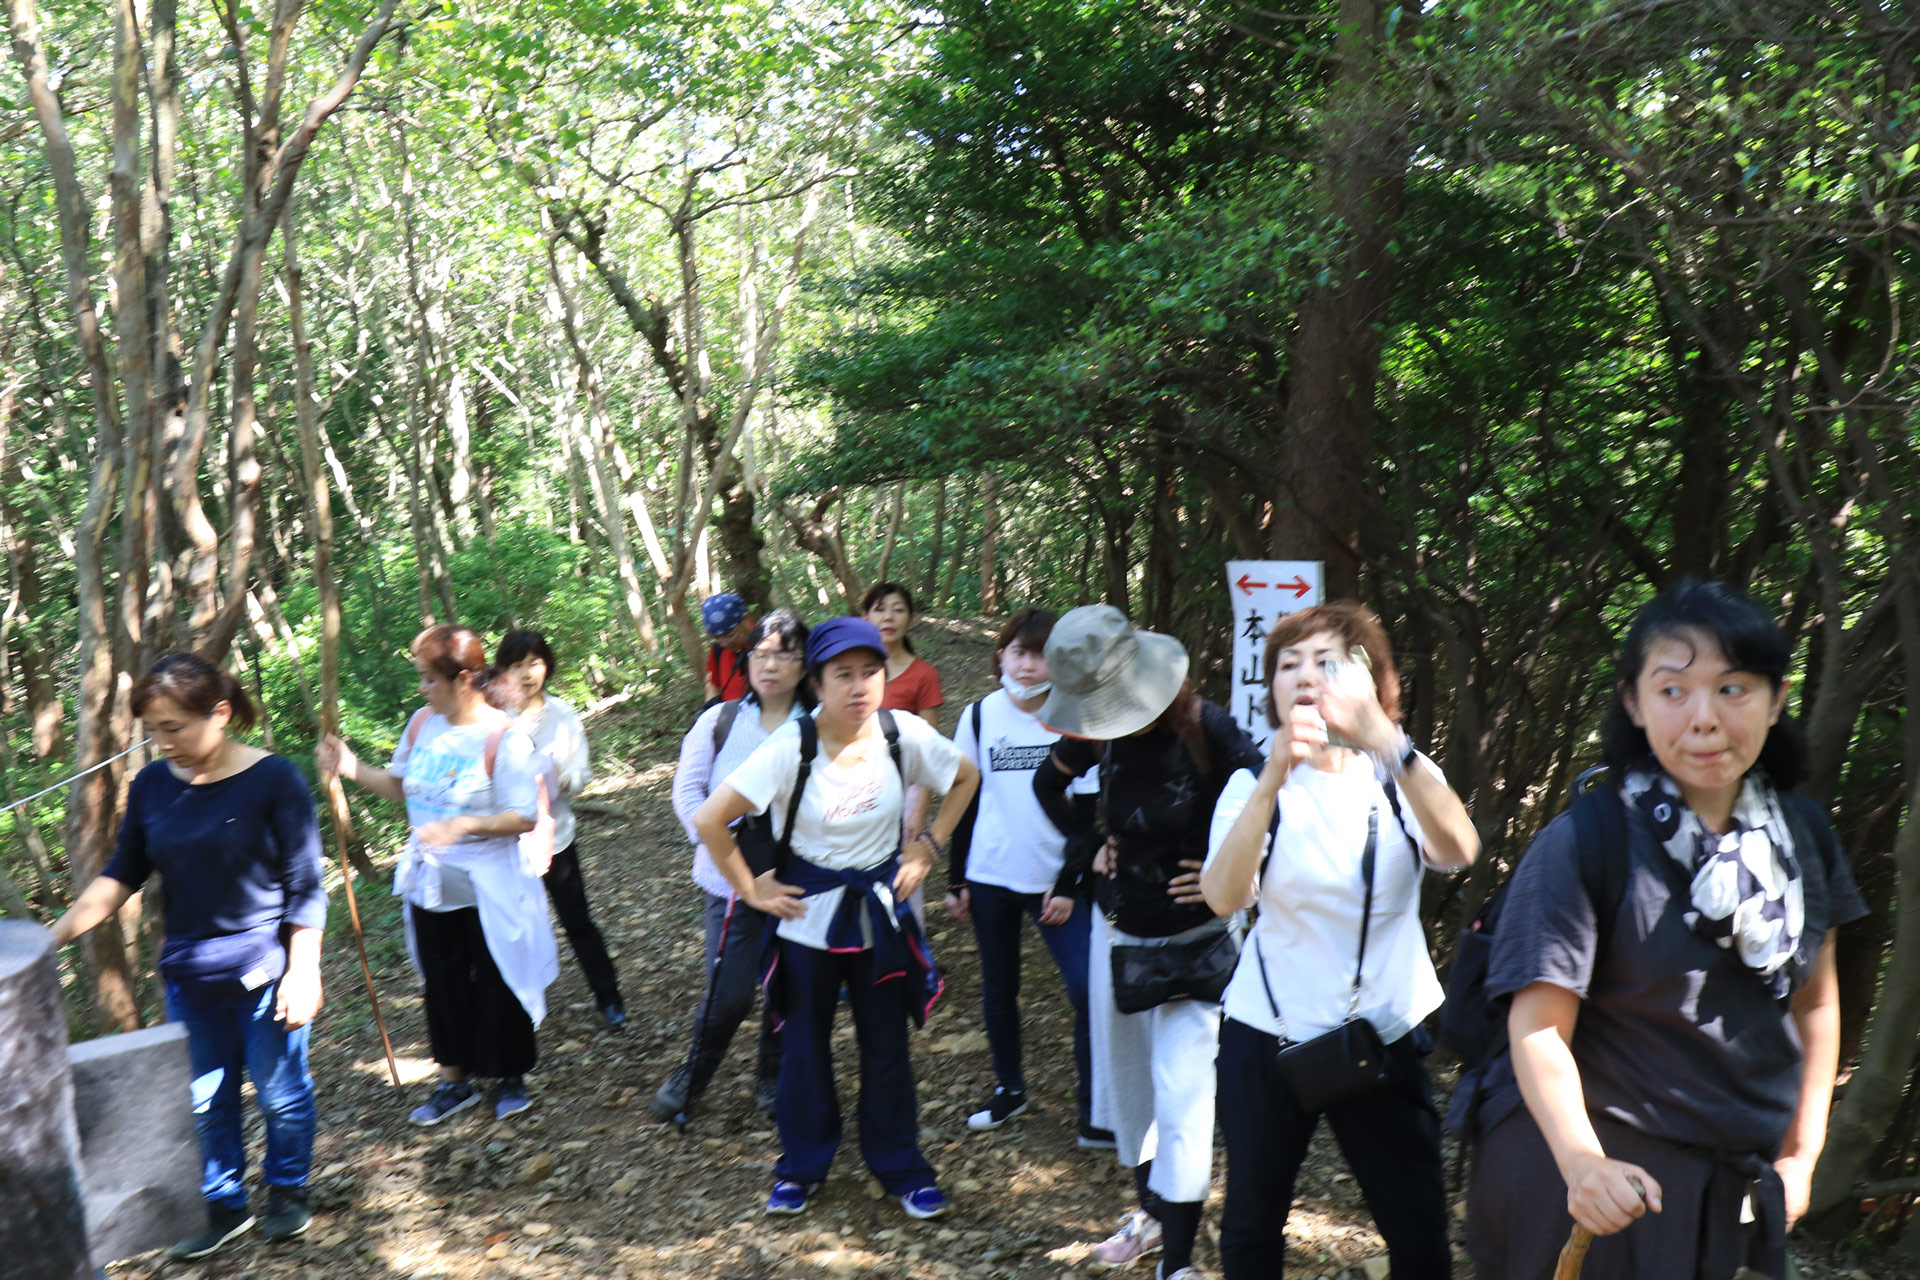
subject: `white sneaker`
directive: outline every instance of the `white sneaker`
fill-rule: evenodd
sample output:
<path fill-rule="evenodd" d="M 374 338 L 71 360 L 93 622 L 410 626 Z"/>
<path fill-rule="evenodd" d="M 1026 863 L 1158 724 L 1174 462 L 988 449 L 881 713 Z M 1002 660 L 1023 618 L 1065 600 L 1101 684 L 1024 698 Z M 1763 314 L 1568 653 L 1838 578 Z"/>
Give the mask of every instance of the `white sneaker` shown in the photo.
<path fill-rule="evenodd" d="M 1162 1245 L 1162 1227 L 1159 1221 L 1143 1210 L 1136 1210 L 1123 1217 L 1116 1232 L 1106 1240 L 1094 1246 L 1089 1254 L 1089 1268 L 1093 1270 L 1117 1269 L 1127 1267 L 1147 1254 L 1159 1250 Z"/>
<path fill-rule="evenodd" d="M 1160 1270 L 1156 1267 L 1156 1274 L 1157 1280 L 1204 1280 L 1203 1276 L 1196 1268 L 1186 1267 L 1176 1271 L 1169 1276 L 1161 1274 Z"/>

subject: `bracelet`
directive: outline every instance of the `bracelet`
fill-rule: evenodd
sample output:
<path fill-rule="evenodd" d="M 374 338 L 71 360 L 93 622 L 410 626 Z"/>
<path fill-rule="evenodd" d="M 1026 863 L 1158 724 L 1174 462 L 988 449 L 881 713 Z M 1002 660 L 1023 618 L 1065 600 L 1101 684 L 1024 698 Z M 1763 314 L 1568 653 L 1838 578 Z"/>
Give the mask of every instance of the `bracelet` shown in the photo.
<path fill-rule="evenodd" d="M 934 848 L 937 858 L 944 860 L 946 856 L 946 850 L 940 841 L 929 827 L 922 832 L 919 838 L 924 840 Z"/>

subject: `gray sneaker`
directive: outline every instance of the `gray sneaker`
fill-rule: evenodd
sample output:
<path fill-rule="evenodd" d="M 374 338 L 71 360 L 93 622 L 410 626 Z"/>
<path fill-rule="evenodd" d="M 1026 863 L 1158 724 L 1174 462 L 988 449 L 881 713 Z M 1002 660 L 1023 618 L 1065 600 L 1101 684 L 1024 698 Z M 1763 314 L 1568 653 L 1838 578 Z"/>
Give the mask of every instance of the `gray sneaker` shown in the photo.
<path fill-rule="evenodd" d="M 1162 1227 L 1159 1221 L 1143 1210 L 1136 1210 L 1122 1218 L 1116 1232 L 1106 1240 L 1094 1246 L 1089 1255 L 1089 1267 L 1094 1270 L 1117 1269 L 1129 1266 L 1147 1254 L 1157 1251 L 1162 1247 Z"/>
<path fill-rule="evenodd" d="M 414 1109 L 408 1117 L 410 1123 L 423 1126 L 434 1125 L 477 1104 L 481 1099 L 481 1092 L 468 1080 L 454 1082 L 442 1081 L 422 1105 Z"/>

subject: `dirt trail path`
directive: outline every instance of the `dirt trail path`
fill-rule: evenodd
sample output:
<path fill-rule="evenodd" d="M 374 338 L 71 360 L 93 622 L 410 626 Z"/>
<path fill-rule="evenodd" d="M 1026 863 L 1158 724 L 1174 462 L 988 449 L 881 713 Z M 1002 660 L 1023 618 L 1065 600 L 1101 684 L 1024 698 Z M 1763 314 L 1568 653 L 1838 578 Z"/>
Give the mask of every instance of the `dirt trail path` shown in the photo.
<path fill-rule="evenodd" d="M 771 1126 L 752 1111 L 749 1027 L 684 1135 L 650 1117 L 645 1103 L 682 1054 L 702 975 L 698 899 L 687 877 L 688 847 L 668 800 L 679 735 L 663 733 L 637 760 L 601 762 L 579 837 L 595 912 L 617 959 L 632 1021 L 623 1035 L 605 1033 L 563 940 L 561 980 L 550 992 L 531 1112 L 500 1124 L 478 1109 L 427 1131 L 404 1123 L 430 1076 L 420 1002 L 390 904 L 362 901 L 376 935 L 376 974 L 408 1088 L 391 1090 L 347 938 L 330 938 L 326 980 L 334 1004 L 319 1020 L 312 1057 L 321 1117 L 315 1160 L 316 1221 L 303 1239 L 273 1248 L 253 1238 L 198 1266 L 162 1266 L 156 1254 L 112 1269 L 118 1278 L 398 1280 L 613 1280 L 682 1275 L 738 1280 L 908 1276 L 926 1280 L 1077 1277 L 1087 1250 L 1131 1204 L 1131 1181 L 1108 1154 L 1075 1148 L 1070 1018 L 1046 953 L 1029 930 L 1024 988 L 1032 1114 L 992 1135 L 969 1135 L 964 1121 L 992 1089 L 971 931 L 932 911 L 930 934 L 949 983 L 945 998 L 913 1045 L 925 1145 L 957 1210 L 943 1222 L 915 1223 L 879 1195 L 850 1143 L 805 1218 L 768 1220 L 760 1212 L 778 1149 Z M 1289 1230 L 1288 1273 L 1303 1277 L 1376 1276 L 1383 1248 L 1325 1134 L 1307 1163 Z M 947 732 L 966 703 L 990 690 L 991 629 L 980 624 L 928 622 L 915 635 L 945 679 Z M 1218 1175 L 1197 1262 L 1217 1275 L 1214 1240 L 1223 1183 Z M 842 1065 L 852 1063 L 851 1029 L 843 1018 L 836 1047 Z M 1809 1266 L 1808 1277 L 1868 1273 Z M 937 903 L 945 875 L 936 869 L 927 897 Z M 852 1130 L 852 1089 L 842 1093 Z"/>

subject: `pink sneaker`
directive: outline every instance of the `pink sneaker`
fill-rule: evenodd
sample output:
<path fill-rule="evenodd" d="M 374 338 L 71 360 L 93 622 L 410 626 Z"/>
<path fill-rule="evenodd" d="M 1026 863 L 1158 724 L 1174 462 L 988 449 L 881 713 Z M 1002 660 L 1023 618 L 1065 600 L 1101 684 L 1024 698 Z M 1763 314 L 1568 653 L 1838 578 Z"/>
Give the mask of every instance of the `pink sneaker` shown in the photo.
<path fill-rule="evenodd" d="M 1136 1210 L 1121 1219 L 1119 1227 L 1113 1235 L 1090 1250 L 1089 1261 L 1096 1270 L 1115 1269 L 1127 1267 L 1144 1256 L 1160 1249 L 1162 1244 L 1162 1227 L 1158 1220 L 1142 1210 Z"/>

